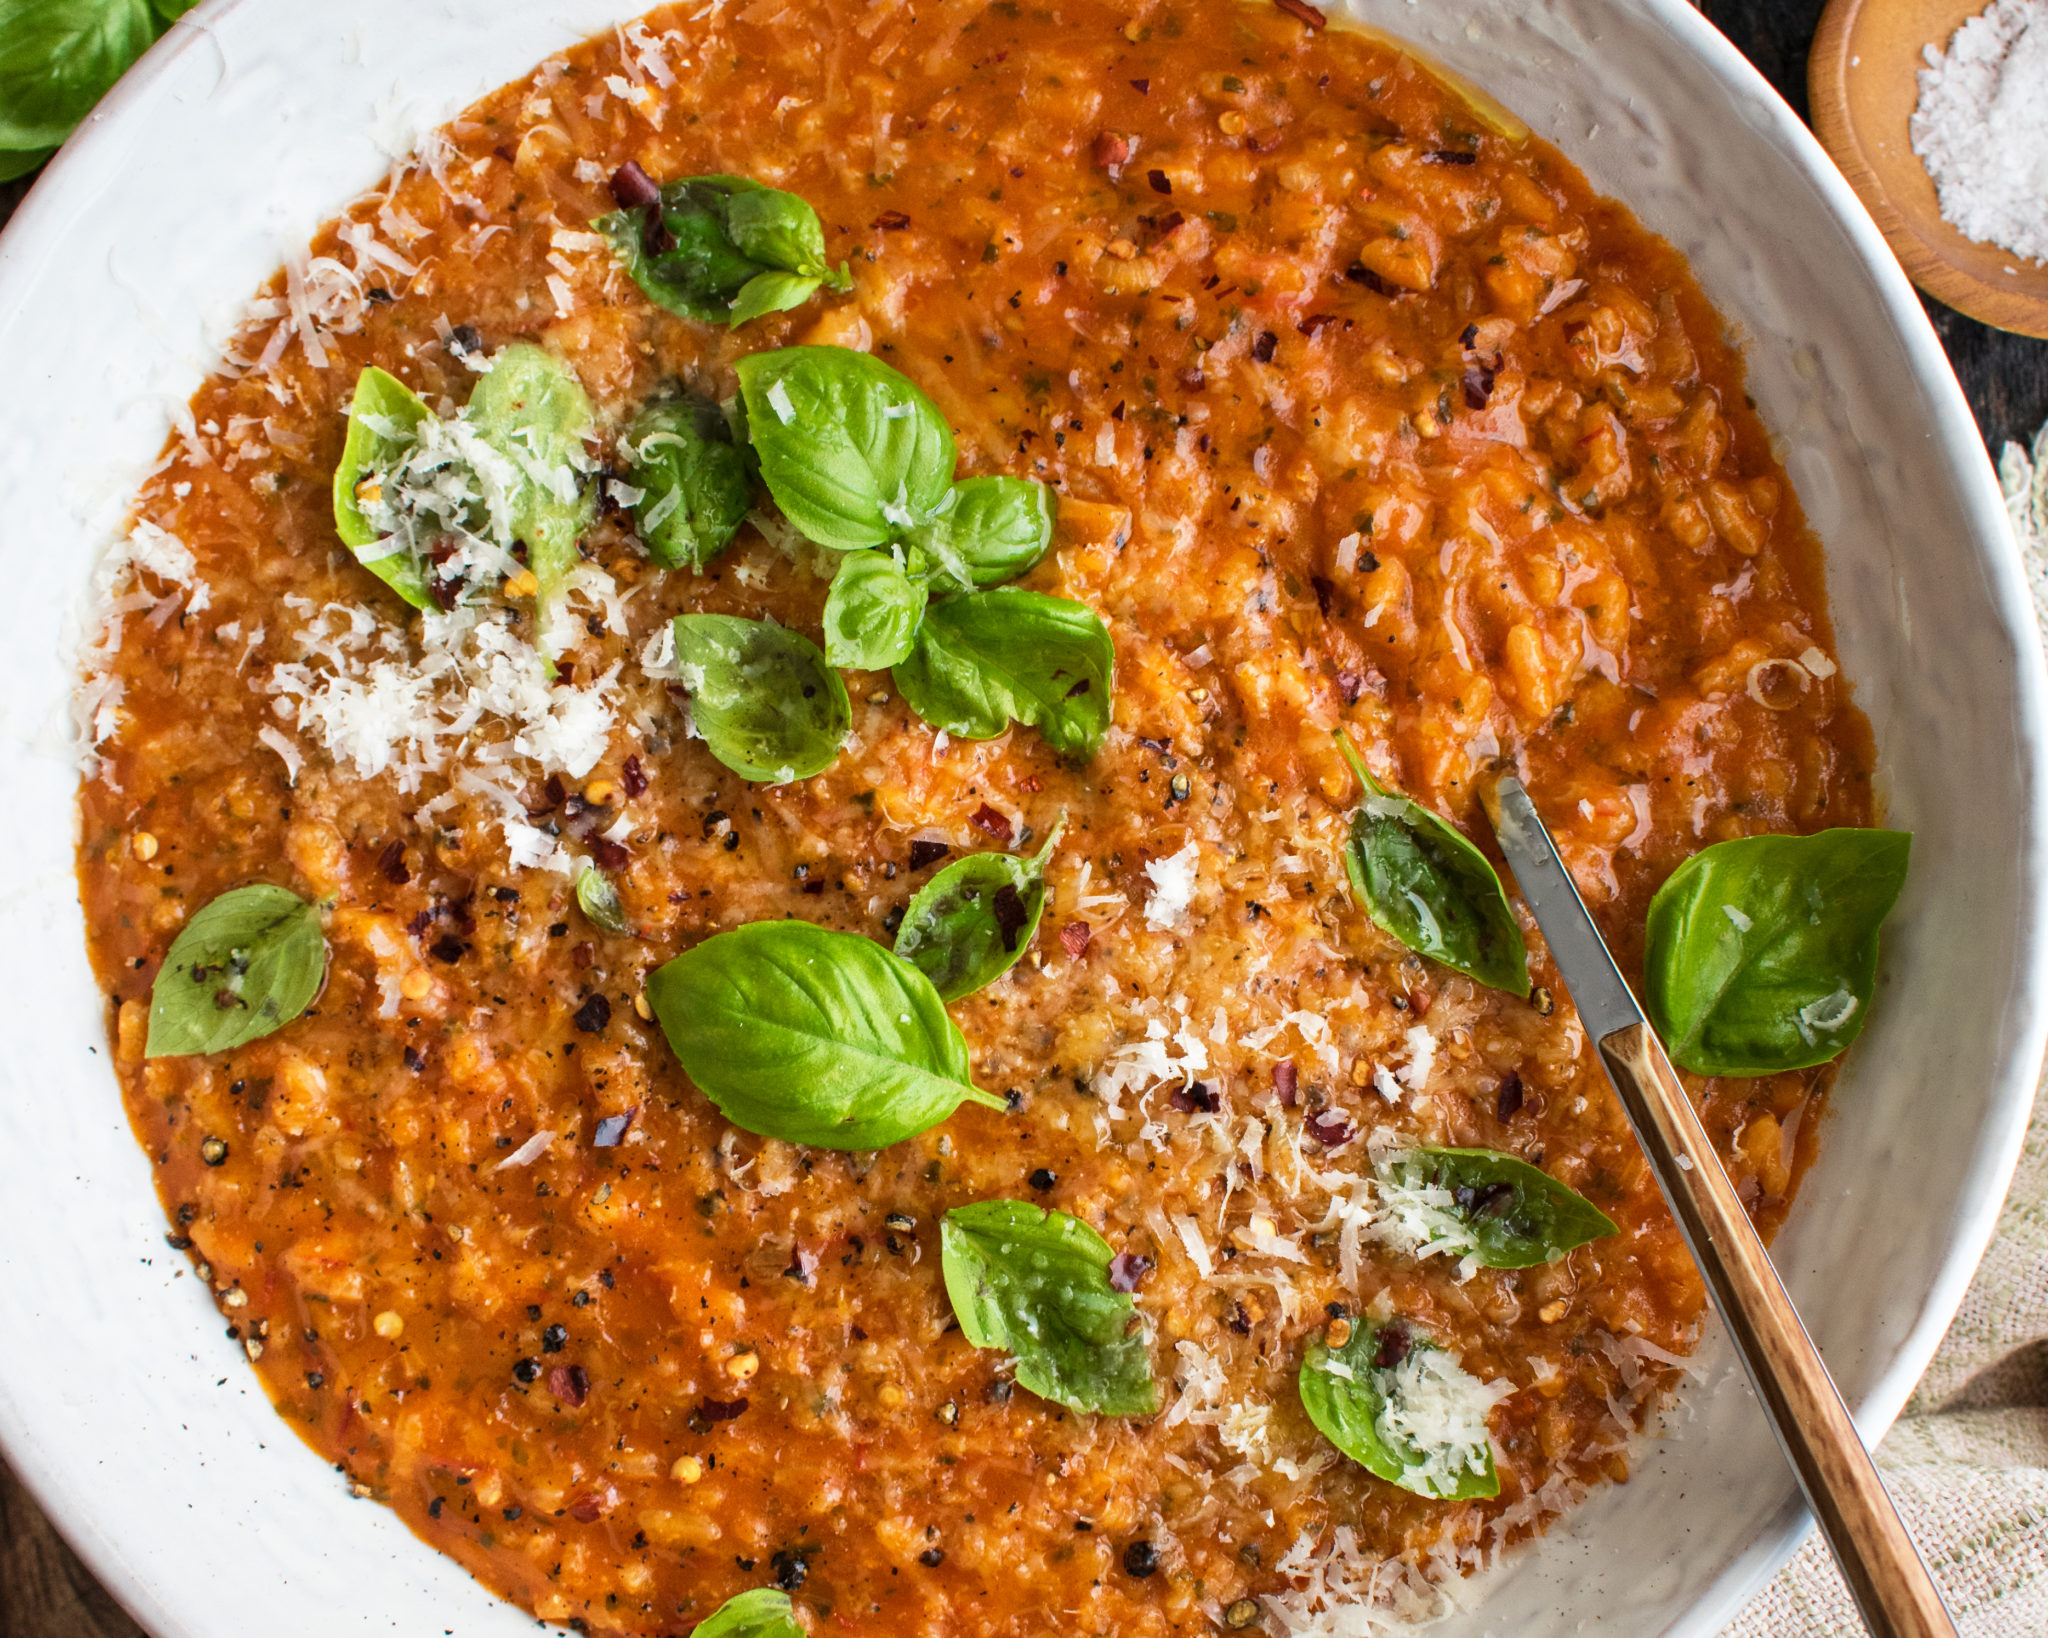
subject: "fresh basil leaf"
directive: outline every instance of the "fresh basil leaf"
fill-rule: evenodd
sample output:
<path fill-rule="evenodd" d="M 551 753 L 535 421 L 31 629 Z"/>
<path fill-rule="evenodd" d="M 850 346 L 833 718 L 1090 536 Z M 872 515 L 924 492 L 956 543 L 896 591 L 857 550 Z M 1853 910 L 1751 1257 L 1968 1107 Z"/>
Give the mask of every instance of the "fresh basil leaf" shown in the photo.
<path fill-rule="evenodd" d="M 930 524 L 913 535 L 914 544 L 931 559 L 940 575 L 961 589 L 986 588 L 1017 578 L 1036 564 L 1051 545 L 1057 505 L 1053 489 L 1041 482 L 1004 476 L 982 476 L 963 480 L 953 486 L 950 506 Z"/>
<path fill-rule="evenodd" d="M 1072 1216 L 1015 1200 L 990 1200 L 949 1210 L 941 1224 L 942 1273 L 963 1336 L 974 1346 L 1001 1350 L 1016 1358 L 1016 1379 L 1032 1392 L 1078 1411 L 1143 1417 L 1159 1410 L 1159 1392 L 1151 1373 L 1149 1343 L 1131 1297 L 1114 1289 L 1108 1276 L 1113 1250 L 1094 1230 Z"/>
<path fill-rule="evenodd" d="M 152 0 L 153 8 L 161 20 L 166 24 L 174 22 L 198 5 L 199 0 Z"/>
<path fill-rule="evenodd" d="M 736 295 L 729 310 L 729 322 L 736 326 L 773 312 L 789 310 L 801 305 L 819 289 L 820 281 L 814 277 L 767 270 L 751 278 Z"/>
<path fill-rule="evenodd" d="M 1035 937 L 1045 902 L 1044 870 L 1065 826 L 1062 817 L 1037 855 L 1026 858 L 991 852 L 959 858 L 935 875 L 909 902 L 897 934 L 895 951 L 930 978 L 944 1000 L 953 1002 L 993 982 L 1015 965 Z"/>
<path fill-rule="evenodd" d="M 691 1638 L 805 1638 L 804 1630 L 794 1617 L 792 1602 L 787 1593 L 773 1588 L 757 1588 L 735 1596 L 692 1630 Z"/>
<path fill-rule="evenodd" d="M 197 913 L 175 939 L 153 986 L 145 1055 L 150 1058 L 224 1052 L 268 1035 L 300 1016 L 321 988 L 328 953 L 317 908 L 279 886 L 255 884 L 223 892 Z"/>
<path fill-rule="evenodd" d="M 1365 800 L 1352 819 L 1344 860 L 1354 895 L 1376 925 L 1409 948 L 1489 986 L 1527 997 L 1530 987 L 1525 944 L 1497 872 L 1484 855 L 1451 824 L 1413 800 L 1380 784 L 1367 769 L 1342 730 L 1336 735 L 1340 748 L 1365 790 Z"/>
<path fill-rule="evenodd" d="M 48 161 L 58 151 L 54 147 L 14 152 L 0 150 L 0 182 L 12 181 L 29 174 Z"/>
<path fill-rule="evenodd" d="M 934 515 L 948 497 L 957 454 L 953 434 L 931 400 L 906 377 L 865 353 L 829 346 L 805 346 L 749 355 L 736 364 L 750 435 L 767 488 L 791 524 L 807 538 L 827 548 L 845 551 L 891 544 Z"/>
<path fill-rule="evenodd" d="M 1681 865 L 1657 892 L 1648 911 L 1645 986 L 1646 1009 L 1676 1063 L 1703 1075 L 1753 1076 L 1810 1067 L 1834 1059 L 1861 1033 L 1874 989 L 1880 927 L 1904 886 L 1912 837 L 1900 831 L 1838 828 L 1807 836 L 1761 835 L 1714 844 Z"/>
<path fill-rule="evenodd" d="M 852 287 L 845 268 L 835 273 L 826 262 L 822 227 L 813 208 L 799 197 L 738 176 L 712 175 L 684 179 L 661 186 L 659 204 L 616 211 L 594 222 L 641 289 L 658 304 L 698 321 L 736 323 L 801 304 L 824 283 L 839 291 Z"/>
<path fill-rule="evenodd" d="M 799 921 L 753 923 L 709 938 L 656 970 L 646 987 L 651 1006 L 686 1073 L 735 1125 L 763 1136 L 839 1150 L 874 1151 L 916 1135 L 949 1117 L 963 1100 L 1002 1110 L 1005 1102 L 973 1086 L 965 1042 L 929 981 L 915 968 L 872 940 Z"/>
<path fill-rule="evenodd" d="M 413 446 L 418 429 L 433 414 L 424 401 L 402 382 L 374 365 L 360 372 L 351 404 L 343 453 L 333 479 L 333 505 L 338 535 L 368 569 L 416 609 L 435 607 L 424 565 L 413 551 L 371 522 L 363 509 L 373 493 L 379 492 Z"/>
<path fill-rule="evenodd" d="M 526 545 L 527 566 L 539 582 L 536 622 L 539 649 L 550 663 L 562 652 L 563 601 L 567 578 L 580 561 L 578 542 L 596 519 L 596 496 L 582 479 L 594 467 L 583 440 L 595 429 L 595 408 L 572 368 L 543 347 L 530 343 L 514 343 L 503 348 L 474 388 L 464 415 L 480 439 L 515 465 L 520 475 L 510 490 L 506 520 L 511 538 Z"/>
<path fill-rule="evenodd" d="M 1397 1218 L 1415 1220 L 1430 1250 L 1455 1257 L 1474 1256 L 1482 1266 L 1505 1269 L 1525 1268 L 1558 1260 L 1578 1246 L 1618 1232 L 1617 1225 L 1585 1198 L 1541 1170 L 1513 1156 L 1484 1149 L 1424 1146 L 1389 1156 L 1375 1167 L 1383 1204 L 1398 1205 Z"/>
<path fill-rule="evenodd" d="M 893 679 L 909 705 L 929 724 L 961 739 L 988 739 L 1002 733 L 1013 720 L 1037 727 L 1056 751 L 1084 759 L 1098 751 L 1110 725 L 1115 646 L 1098 615 L 1083 604 L 1011 587 L 966 594 L 936 603 L 926 612 L 910 656 L 894 668 Z"/>
<path fill-rule="evenodd" d="M 638 532 L 655 562 L 666 568 L 704 568 L 728 545 L 747 515 L 752 498 L 745 454 L 733 442 L 729 426 L 717 406 L 694 398 L 652 403 L 638 414 L 620 445 L 629 462 L 630 482 L 644 493 L 635 510 Z"/>
<path fill-rule="evenodd" d="M 60 145 L 114 83 L 155 42 L 156 21 L 146 0 L 0 0 L 0 151 L 48 150 Z"/>
<path fill-rule="evenodd" d="M 850 704 L 843 682 L 816 646 L 799 633 L 773 623 L 720 615 L 681 615 L 673 621 L 677 657 L 696 729 L 718 761 L 748 780 L 779 784 L 824 772 L 836 758 L 851 724 Z"/>
<path fill-rule="evenodd" d="M 1415 1494 L 1438 1499 L 1486 1498 L 1499 1494 L 1499 1482 L 1484 1415 L 1498 1396 L 1470 1377 L 1442 1347 L 1399 1320 L 1383 1326 L 1362 1319 L 1351 1322 L 1348 1340 L 1334 1350 L 1321 1341 L 1307 1348 L 1298 1375 L 1298 1395 L 1312 1422 L 1341 1452 L 1381 1478 Z M 1421 1428 L 1410 1419 L 1408 1400 L 1420 1398 L 1432 1413 Z M 1445 1427 L 1442 1410 L 1447 1403 L 1464 1416 Z M 1398 1346 L 1383 1346 L 1390 1334 Z"/>
<path fill-rule="evenodd" d="M 605 932 L 617 935 L 629 935 L 631 928 L 615 885 L 602 871 L 586 863 L 576 882 L 575 891 L 579 906 L 586 918 Z"/>
<path fill-rule="evenodd" d="M 886 553 L 866 550 L 842 558 L 829 590 L 823 617 L 826 657 L 832 665 L 858 670 L 884 670 L 898 663 L 909 653 L 927 602 L 928 591 L 905 575 Z"/>

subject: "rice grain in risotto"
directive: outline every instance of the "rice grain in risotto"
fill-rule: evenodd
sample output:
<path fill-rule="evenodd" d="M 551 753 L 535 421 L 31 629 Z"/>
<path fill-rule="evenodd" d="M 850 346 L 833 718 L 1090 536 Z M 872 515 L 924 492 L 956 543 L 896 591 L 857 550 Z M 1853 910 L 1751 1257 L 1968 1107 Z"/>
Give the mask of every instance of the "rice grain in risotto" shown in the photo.
<path fill-rule="evenodd" d="M 813 1632 L 973 1635 L 1366 1630 L 1351 1603 L 1408 1613 L 1601 1483 L 1627 1481 L 1628 1445 L 1696 1340 L 1704 1294 L 1531 922 L 1529 999 L 1413 955 L 1358 908 L 1342 860 L 1357 785 L 1332 734 L 1345 727 L 1376 776 L 1490 843 L 1473 780 L 1502 758 L 1519 767 L 1626 971 L 1639 973 L 1648 896 L 1709 841 L 1871 822 L 1870 742 L 1830 656 L 1821 556 L 1743 389 L 1740 361 L 1680 258 L 1547 146 L 1476 108 L 1395 46 L 1292 5 L 793 1 L 667 8 L 547 62 L 437 132 L 276 279 L 140 492 L 89 667 L 80 877 L 126 1100 L 174 1225 L 283 1418 L 355 1487 L 526 1610 L 597 1633 L 682 1634 L 747 1588 L 782 1587 Z M 1059 502 L 1054 547 L 1018 584 L 1095 610 L 1115 644 L 1113 724 L 1093 757 L 1064 756 L 1031 726 L 974 741 L 931 729 L 885 670 L 848 674 L 851 732 L 825 772 L 784 783 L 740 779 L 698 738 L 666 623 L 681 612 L 766 617 L 816 639 L 833 563 L 757 495 L 733 545 L 701 571 L 660 569 L 640 541 L 618 439 L 646 401 L 677 386 L 731 401 L 742 356 L 803 343 L 865 351 L 916 382 L 958 436 L 959 472 L 1043 480 Z M 942 860 L 1039 850 L 1063 816 L 1035 938 L 1007 976 L 951 1005 L 979 1087 L 997 1095 L 876 1153 L 800 1146 L 740 1130 L 684 1074 L 645 997 L 653 969 L 722 930 L 791 918 L 884 941 Z M 587 480 L 604 498 L 569 572 L 557 677 L 539 670 L 530 603 L 484 588 L 413 611 L 338 542 L 330 491 L 359 370 L 376 363 L 446 417 L 518 342 L 566 362 L 596 407 Z M 1091 1415 L 1032 1392 L 957 1325 L 941 1270 L 941 1217 L 990 1198 L 1052 1206 L 1100 1232 L 1141 1317 L 1159 1412 Z M 850 283 L 743 324 L 699 323 L 649 301 L 597 230 L 641 175 L 751 177 L 810 202 Z M 1440 1500 L 1379 1479 L 1320 1435 L 1295 1391 L 1304 1349 L 1383 1324 L 1432 1338 L 1485 1423 L 1499 1494 Z M 320 904 L 329 965 L 305 1017 L 228 1052 L 144 1058 L 151 984 L 174 936 L 217 893 L 259 881 Z M 1522 1270 L 1419 1248 L 1374 1167 L 1415 1142 L 1505 1151 L 1578 1191 L 1619 1230 Z M 1831 1068 L 1688 1082 L 1747 1202 L 1774 1226 L 1812 1151 Z M 578 905 L 586 860 L 617 885 L 620 933 Z"/>

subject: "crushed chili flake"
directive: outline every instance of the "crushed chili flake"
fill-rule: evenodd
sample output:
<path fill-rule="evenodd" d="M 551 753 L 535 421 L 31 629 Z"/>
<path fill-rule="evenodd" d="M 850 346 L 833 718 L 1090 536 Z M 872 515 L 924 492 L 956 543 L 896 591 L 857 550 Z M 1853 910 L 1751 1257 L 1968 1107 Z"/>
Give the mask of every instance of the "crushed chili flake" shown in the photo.
<path fill-rule="evenodd" d="M 1311 576 L 1311 585 L 1317 601 L 1320 614 L 1327 619 L 1331 611 L 1335 588 L 1333 582 L 1322 576 Z"/>
<path fill-rule="evenodd" d="M 1172 191 L 1171 181 L 1163 170 L 1156 168 L 1147 171 L 1147 182 L 1154 192 L 1164 195 L 1171 195 Z"/>
<path fill-rule="evenodd" d="M 1169 1100 L 1172 1107 L 1178 1111 L 1185 1113 L 1197 1112 L 1216 1113 L 1221 1106 L 1220 1094 L 1206 1082 L 1197 1081 L 1183 1088 L 1176 1088 L 1171 1092 Z"/>
<path fill-rule="evenodd" d="M 593 1147 L 602 1148 L 616 1147 L 622 1144 L 638 1112 L 638 1106 L 622 1114 L 605 1117 L 598 1122 L 593 1139 Z"/>
<path fill-rule="evenodd" d="M 1271 331 L 1261 331 L 1255 339 L 1251 348 L 1251 355 L 1256 362 L 1269 363 L 1273 361 L 1277 347 L 1277 334 Z"/>
<path fill-rule="evenodd" d="M 1014 834 L 1014 826 L 1009 818 L 985 802 L 970 817 L 969 822 L 999 842 L 1008 845 Z"/>
<path fill-rule="evenodd" d="M 901 210 L 892 209 L 883 211 L 872 220 L 871 227 L 883 231 L 898 231 L 908 227 L 911 221 L 910 217 Z"/>
<path fill-rule="evenodd" d="M 627 756 L 622 765 L 621 783 L 629 799 L 636 799 L 645 793 L 649 787 L 649 781 L 640 757 L 636 754 Z"/>
<path fill-rule="evenodd" d="M 1122 169 L 1136 153 L 1138 146 L 1137 137 L 1105 130 L 1098 135 L 1093 145 L 1093 159 L 1096 167 L 1107 172 L 1113 180 L 1120 178 Z"/>
<path fill-rule="evenodd" d="M 1325 1147 L 1334 1149 L 1352 1141 L 1356 1134 L 1349 1120 L 1336 1111 L 1326 1110 L 1311 1114 L 1304 1122 L 1305 1130 Z"/>
<path fill-rule="evenodd" d="M 1462 380 L 1464 401 L 1468 409 L 1480 411 L 1486 408 L 1495 384 L 1495 373 L 1493 369 L 1474 363 L 1465 369 Z"/>
<path fill-rule="evenodd" d="M 1298 1070 L 1292 1060 L 1284 1060 L 1274 1065 L 1273 1082 L 1276 1093 L 1283 1107 L 1295 1107 L 1298 1094 Z"/>
<path fill-rule="evenodd" d="M 395 885 L 406 885 L 412 877 L 406 863 L 404 841 L 395 839 L 379 854 L 378 869 L 385 879 Z"/>
<path fill-rule="evenodd" d="M 1274 0 L 1275 5 L 1283 12 L 1303 23 L 1314 31 L 1322 31 L 1327 25 L 1327 17 L 1321 10 L 1303 0 Z"/>
<path fill-rule="evenodd" d="M 547 1384 L 551 1395 L 571 1407 L 581 1407 L 588 1397 L 590 1382 L 587 1370 L 581 1365 L 555 1366 L 548 1374 Z"/>
<path fill-rule="evenodd" d="M 1440 149 L 1427 152 L 1421 156 L 1423 163 L 1441 165 L 1467 166 L 1476 164 L 1478 155 L 1473 151 Z"/>
<path fill-rule="evenodd" d="M 1376 272 L 1361 262 L 1353 262 L 1346 270 L 1344 277 L 1351 282 L 1359 284 L 1379 295 L 1390 296 L 1396 294 L 1395 290 Z"/>
<path fill-rule="evenodd" d="M 612 1008 L 609 999 L 599 991 L 591 995 L 577 1008 L 573 1020 L 579 1031 L 593 1034 L 601 1032 L 610 1022 Z"/>
<path fill-rule="evenodd" d="M 1092 929 L 1089 923 L 1081 921 L 1069 922 L 1061 931 L 1059 940 L 1070 958 L 1078 960 L 1088 948 L 1092 935 Z"/>
<path fill-rule="evenodd" d="M 1406 1325 L 1397 1320 L 1384 1327 L 1380 1332 L 1374 1362 L 1378 1368 L 1389 1369 L 1397 1367 L 1407 1358 L 1412 1346 L 1412 1337 Z"/>
<path fill-rule="evenodd" d="M 659 188 L 645 170 L 636 162 L 630 160 L 615 170 L 610 180 L 610 191 L 615 202 L 624 210 L 658 204 L 660 196 Z"/>
<path fill-rule="evenodd" d="M 750 1401 L 743 1397 L 732 1401 L 723 1401 L 707 1398 L 700 1401 L 699 1412 L 707 1422 L 717 1423 L 736 1419 L 745 1412 Z"/>
<path fill-rule="evenodd" d="M 1154 1259 L 1139 1253 L 1123 1252 L 1114 1257 L 1109 1266 L 1108 1277 L 1113 1289 L 1126 1294 L 1134 1292 L 1139 1284 L 1155 1266 Z"/>
<path fill-rule="evenodd" d="M 948 843 L 928 839 L 913 839 L 910 845 L 908 864 L 911 871 L 921 871 L 947 857 L 951 850 Z"/>
<path fill-rule="evenodd" d="M 1523 1082 L 1518 1071 L 1510 1070 L 1501 1078 L 1497 1092 L 1496 1103 L 1496 1118 L 1504 1123 L 1521 1110 L 1524 1100 Z"/>

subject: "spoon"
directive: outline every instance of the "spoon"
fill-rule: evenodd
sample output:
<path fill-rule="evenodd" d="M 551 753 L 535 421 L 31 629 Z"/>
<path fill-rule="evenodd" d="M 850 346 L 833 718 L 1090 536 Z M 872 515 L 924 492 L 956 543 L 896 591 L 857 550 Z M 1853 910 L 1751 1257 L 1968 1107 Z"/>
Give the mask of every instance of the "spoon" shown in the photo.
<path fill-rule="evenodd" d="M 1809 57 L 1808 88 L 1814 130 L 1880 228 L 1911 280 L 1924 291 L 1986 325 L 2048 339 L 2048 268 L 1995 245 L 1970 241 L 1941 216 L 1935 185 L 1911 146 L 1908 125 L 1919 96 L 1917 77 L 1925 45 L 1945 48 L 1955 29 L 1984 9 L 1985 0 L 1829 0 Z"/>
<path fill-rule="evenodd" d="M 1480 793 L 1498 841 L 1664 1194 L 1760 1401 L 1873 1638 L 1956 1638 L 1955 1628 L 1811 1339 L 1800 1320 L 1661 1043 L 1625 984 L 1525 790 L 1517 779 L 1506 775 Z"/>

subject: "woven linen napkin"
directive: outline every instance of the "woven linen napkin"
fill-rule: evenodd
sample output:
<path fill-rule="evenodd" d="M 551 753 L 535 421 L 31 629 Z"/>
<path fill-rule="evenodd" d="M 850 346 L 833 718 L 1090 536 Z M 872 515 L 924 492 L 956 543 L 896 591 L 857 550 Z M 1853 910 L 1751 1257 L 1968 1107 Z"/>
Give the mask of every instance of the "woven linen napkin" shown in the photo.
<path fill-rule="evenodd" d="M 1877 1454 L 1885 1479 L 1965 1638 L 2041 1638 L 2048 1633 L 2048 1097 L 2040 1100 L 1997 1233 L 1938 1354 Z M 1814 1534 L 1790 1563 L 1723 1633 L 1723 1638 L 1860 1638 L 1865 1629 L 1823 1542 Z M 2048 632 L 2048 427 L 2043 427 L 2030 452 L 2008 443 L 1998 468 L 2044 630 Z"/>

